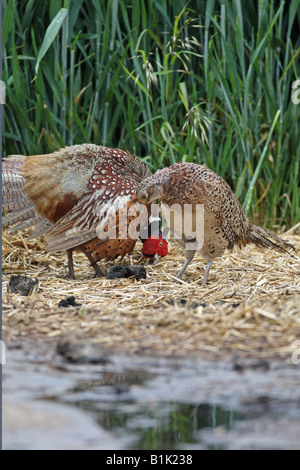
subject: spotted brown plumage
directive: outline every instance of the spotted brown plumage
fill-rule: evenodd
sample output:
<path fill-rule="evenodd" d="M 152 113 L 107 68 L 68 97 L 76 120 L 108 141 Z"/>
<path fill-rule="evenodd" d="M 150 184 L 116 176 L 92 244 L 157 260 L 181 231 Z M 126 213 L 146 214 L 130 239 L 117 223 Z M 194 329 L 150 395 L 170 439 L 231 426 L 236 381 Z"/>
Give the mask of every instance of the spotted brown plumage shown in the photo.
<path fill-rule="evenodd" d="M 252 224 L 230 187 L 224 179 L 205 166 L 192 163 L 178 163 L 158 171 L 153 175 L 143 180 L 137 188 L 137 196 L 139 201 L 144 204 L 149 204 L 159 198 L 171 224 L 171 208 L 178 217 L 182 217 L 184 209 L 191 208 L 191 218 L 189 227 L 194 227 L 197 220 L 197 208 L 203 208 L 203 222 L 198 233 L 194 230 L 186 231 L 184 223 L 178 223 L 179 218 L 173 224 L 172 231 L 183 250 L 186 260 L 177 276 L 180 280 L 198 250 L 207 263 L 203 284 L 206 284 L 210 267 L 214 259 L 223 255 L 225 249 L 231 249 L 236 245 L 241 247 L 251 242 L 261 247 L 274 249 L 281 252 L 285 252 L 294 247 L 290 243 L 267 231 Z M 203 235 L 202 239 L 200 233 L 203 229 Z"/>
<path fill-rule="evenodd" d="M 32 237 L 45 233 L 48 251 L 68 250 L 69 276 L 74 279 L 72 251 L 77 248 L 86 254 L 98 275 L 103 274 L 96 262 L 101 259 L 112 260 L 118 257 L 122 258 L 134 248 L 138 236 L 132 237 L 128 233 L 129 226 L 133 225 L 133 234 L 136 235 L 143 224 L 147 223 L 147 211 L 141 210 L 136 195 L 136 186 L 150 174 L 147 166 L 131 153 L 122 150 L 103 147 L 92 144 L 83 144 L 66 147 L 47 155 L 23 156 L 12 156 L 3 162 L 3 211 L 13 211 L 2 220 L 4 228 L 19 223 L 14 229 L 19 229 L 36 224 Z M 127 224 L 123 222 L 128 214 Z"/>

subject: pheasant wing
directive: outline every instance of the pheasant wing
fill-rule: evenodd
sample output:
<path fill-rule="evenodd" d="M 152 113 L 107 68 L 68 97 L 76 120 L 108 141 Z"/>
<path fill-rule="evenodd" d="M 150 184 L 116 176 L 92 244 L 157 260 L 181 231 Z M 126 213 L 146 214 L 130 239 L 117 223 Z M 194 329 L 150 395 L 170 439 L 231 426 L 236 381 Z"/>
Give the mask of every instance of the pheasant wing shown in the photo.
<path fill-rule="evenodd" d="M 49 230 L 46 235 L 48 244 L 47 251 L 59 251 L 77 247 L 97 238 L 97 244 L 99 245 L 111 240 L 124 243 L 124 240 L 134 240 L 134 245 L 138 237 L 139 227 L 145 224 L 147 219 L 147 211 L 140 210 L 135 193 L 135 185 L 132 184 L 130 191 L 126 194 L 120 193 L 110 194 L 109 201 L 105 197 L 106 191 L 97 190 L 93 192 L 89 192 L 82 196 L 76 205 Z"/>

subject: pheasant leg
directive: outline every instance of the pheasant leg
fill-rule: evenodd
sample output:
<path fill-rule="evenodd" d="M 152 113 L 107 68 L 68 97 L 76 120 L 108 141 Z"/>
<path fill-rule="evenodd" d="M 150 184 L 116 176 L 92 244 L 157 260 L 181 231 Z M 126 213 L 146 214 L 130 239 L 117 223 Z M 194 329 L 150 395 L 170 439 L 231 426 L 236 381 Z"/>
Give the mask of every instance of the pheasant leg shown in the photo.
<path fill-rule="evenodd" d="M 209 260 L 211 261 L 208 261 L 206 268 L 204 277 L 201 285 L 203 286 L 207 284 L 208 275 L 212 264 L 213 260 Z"/>
<path fill-rule="evenodd" d="M 105 275 L 101 269 L 98 265 L 96 261 L 95 261 L 90 253 L 86 252 L 85 253 L 86 255 L 89 260 L 91 265 L 94 269 L 95 273 L 95 277 L 105 277 Z"/>
<path fill-rule="evenodd" d="M 180 280 L 182 277 L 187 267 L 191 262 L 193 259 L 195 255 L 195 252 L 193 252 L 193 254 L 188 257 L 184 263 L 182 267 L 178 273 L 176 277 Z"/>
<path fill-rule="evenodd" d="M 75 278 L 74 272 L 73 257 L 72 255 L 73 251 L 72 249 L 68 249 L 67 251 L 68 259 L 68 278 L 74 280 Z"/>

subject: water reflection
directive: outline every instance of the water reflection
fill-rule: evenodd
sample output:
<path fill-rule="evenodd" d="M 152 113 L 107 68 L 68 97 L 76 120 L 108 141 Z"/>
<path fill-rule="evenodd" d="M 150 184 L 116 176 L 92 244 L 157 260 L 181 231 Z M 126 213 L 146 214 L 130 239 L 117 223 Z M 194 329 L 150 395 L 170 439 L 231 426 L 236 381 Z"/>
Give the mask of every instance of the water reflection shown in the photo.
<path fill-rule="evenodd" d="M 243 415 L 232 410 L 228 410 L 216 405 L 202 403 L 197 405 L 147 399 L 143 399 L 143 384 L 153 376 L 149 373 L 138 371 L 131 371 L 127 373 L 117 374 L 109 372 L 103 374 L 100 380 L 89 382 L 84 382 L 73 388 L 67 399 L 69 401 L 93 415 L 99 425 L 106 430 L 120 436 L 127 432 L 135 437 L 134 449 L 162 450 L 180 448 L 187 444 L 199 443 L 198 431 L 205 428 L 210 429 L 221 427 L 225 429 L 231 429 L 236 420 L 244 419 Z M 130 391 L 134 385 L 135 394 L 133 400 Z"/>
<path fill-rule="evenodd" d="M 197 431 L 204 428 L 215 428 L 219 426 L 228 429 L 232 427 L 234 420 L 242 418 L 239 414 L 233 411 L 229 411 L 217 406 L 213 406 L 208 404 L 193 405 L 174 403 L 165 403 L 160 406 L 173 409 L 166 416 L 162 416 L 163 409 L 158 409 L 154 411 L 147 408 L 142 409 L 134 416 L 130 414 L 114 410 L 108 410 L 98 415 L 98 422 L 104 427 L 109 430 L 123 432 L 126 428 L 137 435 L 137 441 L 135 447 L 137 449 L 147 449 L 151 450 L 160 449 L 175 449 L 182 444 L 194 443 L 198 442 Z"/>

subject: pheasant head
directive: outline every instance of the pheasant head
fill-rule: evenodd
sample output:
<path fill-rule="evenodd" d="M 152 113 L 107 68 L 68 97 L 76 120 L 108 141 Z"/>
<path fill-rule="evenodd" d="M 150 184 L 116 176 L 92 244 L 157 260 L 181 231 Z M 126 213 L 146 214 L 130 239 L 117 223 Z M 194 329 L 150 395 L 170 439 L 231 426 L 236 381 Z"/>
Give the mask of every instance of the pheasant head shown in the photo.
<path fill-rule="evenodd" d="M 152 202 L 163 198 L 166 188 L 170 183 L 170 175 L 168 171 L 168 167 L 158 171 L 153 175 L 144 179 L 138 186 L 136 191 L 137 197 L 139 202 L 146 205 Z"/>

